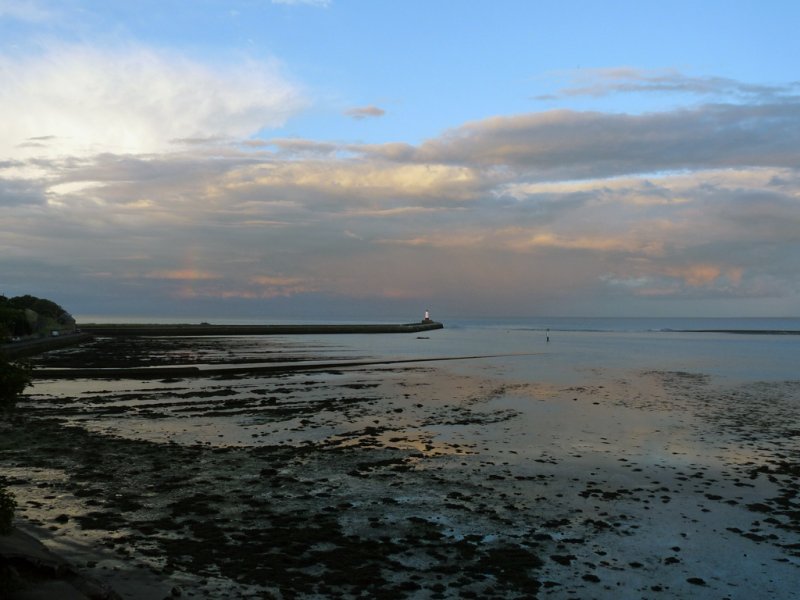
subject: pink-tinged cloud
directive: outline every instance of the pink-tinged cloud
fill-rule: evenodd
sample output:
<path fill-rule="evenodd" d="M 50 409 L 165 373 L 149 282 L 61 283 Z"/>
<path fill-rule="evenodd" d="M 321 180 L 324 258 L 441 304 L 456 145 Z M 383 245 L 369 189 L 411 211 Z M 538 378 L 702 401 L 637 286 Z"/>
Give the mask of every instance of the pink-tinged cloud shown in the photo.
<path fill-rule="evenodd" d="M 362 120 L 368 118 L 373 118 L 385 116 L 386 111 L 374 105 L 369 106 L 352 108 L 345 111 L 345 115 L 353 118 L 357 120 Z"/>
<path fill-rule="evenodd" d="M 677 278 L 681 280 L 687 285 L 691 287 L 700 287 L 709 286 L 713 284 L 722 277 L 732 284 L 737 285 L 742 281 L 743 269 L 735 267 L 726 267 L 718 265 L 701 263 L 685 266 L 678 266 L 665 269 L 665 274 L 671 277 Z"/>
<path fill-rule="evenodd" d="M 194 269 L 179 269 L 177 270 L 160 270 L 152 271 L 146 274 L 144 278 L 153 279 L 176 280 L 181 281 L 204 281 L 220 279 L 220 276 L 212 272 Z"/>
<path fill-rule="evenodd" d="M 292 287 L 299 286 L 305 282 L 302 278 L 261 275 L 258 275 L 250 278 L 250 282 L 259 286 L 282 287 Z"/>

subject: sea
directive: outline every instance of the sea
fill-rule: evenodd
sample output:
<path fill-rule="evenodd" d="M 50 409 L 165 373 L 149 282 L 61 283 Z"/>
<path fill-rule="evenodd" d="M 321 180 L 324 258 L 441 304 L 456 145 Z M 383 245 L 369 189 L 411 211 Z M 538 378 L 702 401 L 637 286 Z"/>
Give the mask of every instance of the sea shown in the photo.
<path fill-rule="evenodd" d="M 635 371 L 665 371 L 701 374 L 727 382 L 800 380 L 800 318 L 593 318 L 589 317 L 453 318 L 442 316 L 437 319 L 444 324 L 443 329 L 413 334 L 346 334 L 287 336 L 286 344 L 305 346 L 321 356 L 328 354 L 339 359 L 410 360 L 443 359 L 432 364 L 458 373 L 480 374 L 509 381 L 541 381 L 561 384 L 588 381 L 601 371 L 607 375 Z M 319 323 L 313 319 L 256 319 L 220 318 L 130 317 L 87 315 L 77 317 L 78 323 L 175 323 L 248 324 Z M 375 323 L 399 323 L 415 321 L 406 315 L 372 320 L 358 318 L 324 322 Z M 275 343 L 271 335 L 264 343 Z"/>

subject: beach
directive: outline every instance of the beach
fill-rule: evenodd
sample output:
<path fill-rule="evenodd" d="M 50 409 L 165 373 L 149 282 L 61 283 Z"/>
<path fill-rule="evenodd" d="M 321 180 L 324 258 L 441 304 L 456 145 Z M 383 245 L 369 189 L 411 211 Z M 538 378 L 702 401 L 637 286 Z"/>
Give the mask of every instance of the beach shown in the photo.
<path fill-rule="evenodd" d="M 0 455 L 3 479 L 18 498 L 18 524 L 89 576 L 131 599 L 192 595 L 211 598 L 316 598 L 339 597 L 432 598 L 793 598 L 800 584 L 800 530 L 798 493 L 800 383 L 791 366 L 796 336 L 684 333 L 547 331 L 517 326 L 466 327 L 398 336 L 101 337 L 77 348 L 57 350 L 35 359 L 38 368 L 201 366 L 192 377 L 39 379 L 2 428 Z M 219 373 L 219 366 L 307 365 L 258 373 Z M 395 363 L 389 361 L 481 354 L 505 356 Z"/>

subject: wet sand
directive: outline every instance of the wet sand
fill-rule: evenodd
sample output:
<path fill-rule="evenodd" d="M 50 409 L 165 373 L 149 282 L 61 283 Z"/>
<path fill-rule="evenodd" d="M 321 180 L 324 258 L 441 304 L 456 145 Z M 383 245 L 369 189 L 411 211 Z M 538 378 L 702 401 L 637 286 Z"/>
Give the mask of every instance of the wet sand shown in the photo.
<path fill-rule="evenodd" d="M 0 463 L 5 483 L 17 494 L 19 523 L 88 575 L 113 587 L 123 598 L 163 598 L 175 593 L 211 598 L 380 597 L 390 598 L 793 598 L 800 587 L 800 518 L 797 408 L 800 402 L 800 382 L 721 384 L 697 373 L 668 372 L 594 373 L 579 385 L 500 381 L 486 375 L 477 362 L 467 375 L 428 363 L 188 379 L 39 381 L 12 419 L 0 423 Z M 119 339 L 53 353 L 40 361 L 46 366 L 106 365 L 213 364 L 354 358 L 333 348 L 258 343 L 237 338 Z"/>

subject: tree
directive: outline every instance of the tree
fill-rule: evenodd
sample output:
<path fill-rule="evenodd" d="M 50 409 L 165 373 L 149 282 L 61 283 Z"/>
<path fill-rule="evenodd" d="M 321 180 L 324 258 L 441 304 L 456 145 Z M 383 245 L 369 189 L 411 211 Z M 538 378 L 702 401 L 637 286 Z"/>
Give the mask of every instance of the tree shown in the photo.
<path fill-rule="evenodd" d="M 30 309 L 41 315 L 57 319 L 67 312 L 59 305 L 51 300 L 40 298 L 26 294 L 26 295 L 11 298 L 8 302 L 13 308 L 20 309 Z"/>
<path fill-rule="evenodd" d="M 12 336 L 23 336 L 30 335 L 32 332 L 30 324 L 25 314 L 24 310 L 13 308 L 8 305 L 4 305 L 0 304 L 0 342 Z"/>
<path fill-rule="evenodd" d="M 68 312 L 60 305 L 50 300 L 27 294 L 10 298 L 0 295 L 0 342 L 7 341 L 9 337 L 16 336 L 22 337 L 37 333 L 41 334 L 51 329 L 57 329 L 74 326 L 74 320 Z"/>
<path fill-rule="evenodd" d="M 28 366 L 10 362 L 0 354 L 0 409 L 13 407 L 19 396 L 31 383 L 31 370 Z"/>

